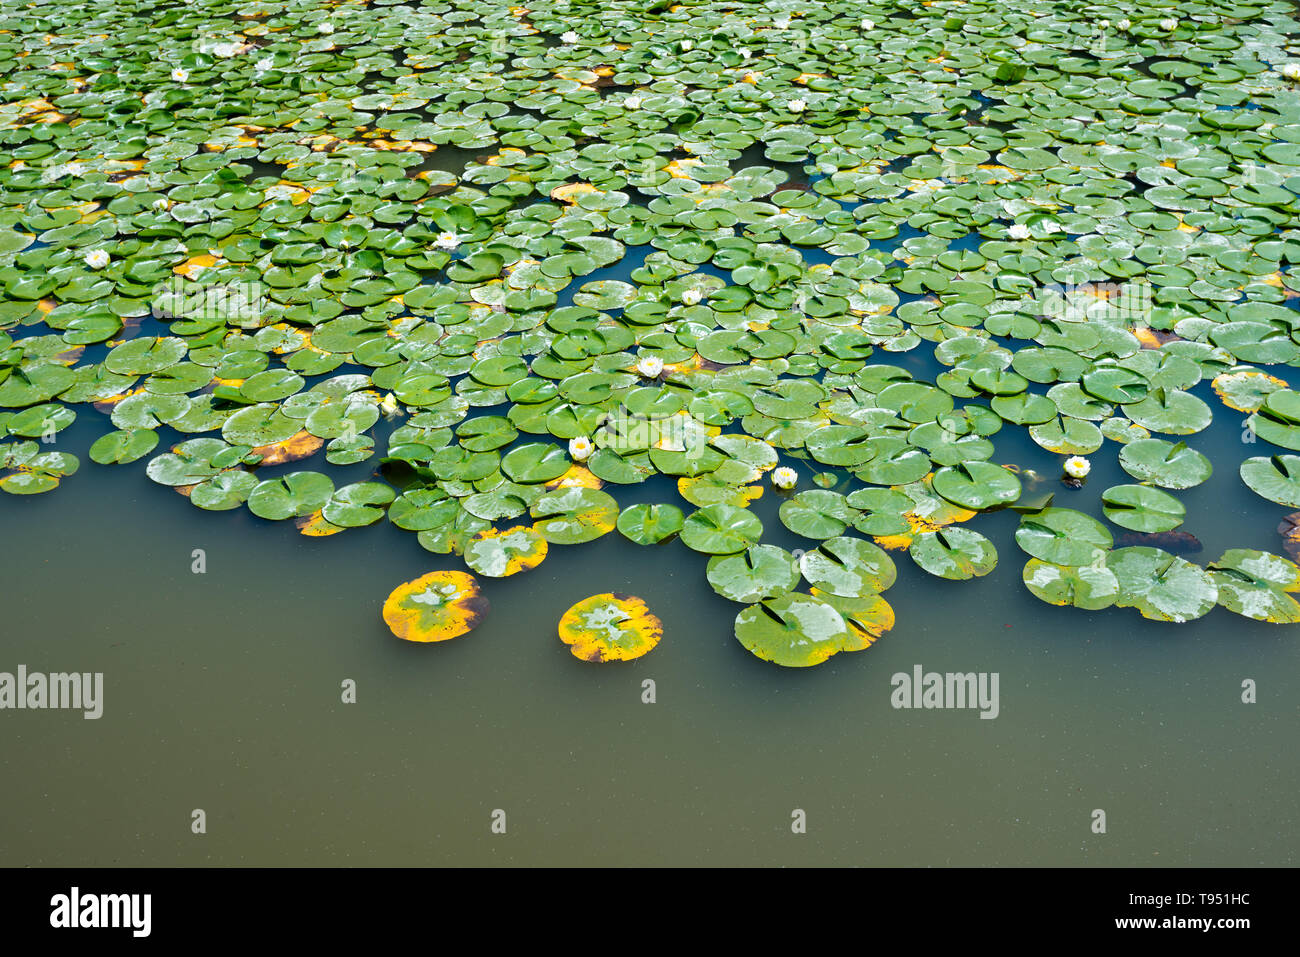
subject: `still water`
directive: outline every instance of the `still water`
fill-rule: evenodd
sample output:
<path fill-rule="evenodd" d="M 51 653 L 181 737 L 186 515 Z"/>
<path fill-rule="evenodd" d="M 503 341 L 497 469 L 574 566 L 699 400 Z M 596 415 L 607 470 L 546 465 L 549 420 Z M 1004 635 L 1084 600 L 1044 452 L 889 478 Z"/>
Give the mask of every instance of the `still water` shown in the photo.
<path fill-rule="evenodd" d="M 1132 609 L 1089 613 L 1044 605 L 1023 588 L 1010 511 L 975 521 L 997 544 L 1001 564 L 988 578 L 962 584 L 932 579 L 898 553 L 899 582 L 886 593 L 899 622 L 876 646 L 808 670 L 786 670 L 751 657 L 731 635 L 736 606 L 713 594 L 703 575 L 705 559 L 677 543 L 642 549 L 613 534 L 586 546 L 556 547 L 536 571 L 484 585 L 493 610 L 478 629 L 459 640 L 423 647 L 393 639 L 380 618 L 381 601 L 396 584 L 437 568 L 462 567 L 386 523 L 317 540 L 241 511 L 209 514 L 143 477 L 144 461 L 114 469 L 89 462 L 85 449 L 108 426 L 88 409 L 56 446 L 81 456 L 82 470 L 49 495 L 0 498 L 1 670 L 104 672 L 104 714 L 97 722 L 68 711 L 0 711 L 0 865 L 758 865 L 1294 865 L 1300 788 L 1300 650 L 1296 628 L 1257 624 L 1222 610 L 1184 626 L 1146 622 Z M 1194 441 L 1217 465 L 1211 481 L 1181 495 L 1207 563 L 1231 545 L 1282 550 L 1274 527 L 1286 510 L 1258 499 L 1237 480 L 1235 463 L 1267 446 L 1241 447 L 1239 423 L 1208 393 L 1217 421 Z M 645 659 L 601 666 L 577 661 L 558 640 L 554 625 L 570 603 L 602 590 L 639 594 L 664 621 L 665 639 Z M 998 672 L 1001 713 L 989 721 L 973 710 L 894 710 L 890 677 L 920 665 L 927 671 Z M 1125 480 L 1107 443 L 1083 492 L 1058 488 L 1057 503 L 1095 512 L 1098 491 Z M 995 458 L 1055 475 L 1058 459 L 1003 430 Z M 754 506 L 774 544 L 806 547 L 780 525 L 771 489 Z M 677 500 L 666 485 L 613 490 L 621 502 Z M 1242 680 L 1258 682 L 1258 704 L 1241 703 Z M 205 550 L 206 574 L 191 572 L 193 549 Z M 191 833 L 193 810 L 206 812 L 206 834 Z M 357 703 L 341 702 L 344 680 L 356 681 Z M 1106 811 L 1106 834 L 1092 832 L 1093 810 Z M 806 814 L 807 833 L 791 833 L 795 809 Z M 495 810 L 505 811 L 506 834 L 491 832 Z M 655 681 L 655 703 L 642 703 L 644 680 Z"/>

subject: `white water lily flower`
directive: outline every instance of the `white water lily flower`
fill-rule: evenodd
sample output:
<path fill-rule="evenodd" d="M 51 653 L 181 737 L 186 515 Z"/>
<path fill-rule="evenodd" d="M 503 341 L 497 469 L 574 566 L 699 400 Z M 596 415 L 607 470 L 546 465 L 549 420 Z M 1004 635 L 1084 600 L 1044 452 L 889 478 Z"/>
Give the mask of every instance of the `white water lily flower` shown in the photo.
<path fill-rule="evenodd" d="M 806 102 L 801 99 L 795 99 L 787 102 L 787 108 L 792 112 L 798 113 L 803 112 L 806 108 Z"/>
<path fill-rule="evenodd" d="M 1159 21 L 1159 25 L 1161 29 L 1166 31 L 1171 32 L 1177 29 L 1179 25 L 1179 20 L 1172 18 L 1166 18 Z"/>
<path fill-rule="evenodd" d="M 1300 80 L 1300 63 L 1291 63 L 1284 65 L 1281 69 L 1281 75 L 1289 80 Z"/>
<path fill-rule="evenodd" d="M 636 369 L 639 374 L 647 378 L 656 378 L 663 372 L 663 360 L 655 356 L 645 356 L 640 358 L 637 364 Z"/>
<path fill-rule="evenodd" d="M 227 58 L 232 57 L 238 54 L 242 48 L 242 44 L 237 41 L 217 44 L 212 47 L 212 53 L 218 57 Z"/>
<path fill-rule="evenodd" d="M 575 31 L 570 30 L 565 32 L 560 35 L 560 40 L 564 43 L 570 45 L 576 44 L 580 39 L 579 34 Z"/>
<path fill-rule="evenodd" d="M 1119 30 L 1126 31 L 1131 28 L 1131 21 L 1126 18 L 1117 21 L 1116 25 Z"/>
<path fill-rule="evenodd" d="M 691 306 L 698 304 L 702 298 L 702 293 L 697 289 L 687 289 L 682 294 L 681 299 L 684 305 Z"/>
<path fill-rule="evenodd" d="M 189 77 L 189 72 L 182 68 L 176 68 L 171 71 L 170 77 L 173 81 L 180 82 L 186 82 Z"/>
<path fill-rule="evenodd" d="M 458 248 L 461 243 L 461 238 L 457 233 L 449 231 L 444 231 L 437 236 L 434 242 L 436 248 L 449 251 L 453 251 Z"/>
<path fill-rule="evenodd" d="M 1008 234 L 1010 238 L 1017 240 L 1024 240 L 1030 238 L 1030 230 L 1025 224 L 1015 223 L 1008 228 Z"/>
<path fill-rule="evenodd" d="M 771 477 L 772 484 L 778 488 L 785 490 L 794 488 L 797 483 L 797 474 L 795 470 L 787 466 L 782 466 L 777 468 L 772 472 Z"/>
<path fill-rule="evenodd" d="M 594 444 L 591 439 L 585 436 L 579 436 L 570 440 L 568 447 L 570 457 L 575 461 L 586 461 L 595 450 Z"/>
<path fill-rule="evenodd" d="M 863 18 L 861 22 L 861 30 L 873 30 L 876 26 L 873 20 Z"/>
<path fill-rule="evenodd" d="M 693 48 L 693 41 L 689 39 L 685 39 L 681 41 L 681 48 L 683 52 L 690 52 Z"/>
<path fill-rule="evenodd" d="M 168 209 L 169 204 L 167 199 L 163 197 L 160 197 L 152 202 L 151 205 L 154 210 L 161 211 Z"/>
<path fill-rule="evenodd" d="M 85 264 L 91 268 L 97 270 L 104 268 L 110 263 L 110 257 L 106 252 L 100 249 L 96 249 L 87 253 L 84 257 Z"/>
<path fill-rule="evenodd" d="M 1071 478 L 1078 479 L 1083 479 L 1089 474 L 1091 466 L 1087 458 L 1080 456 L 1073 456 L 1064 462 L 1064 468 L 1065 474 Z"/>
<path fill-rule="evenodd" d="M 317 25 L 317 32 L 324 34 L 331 34 L 335 31 L 335 27 L 330 21 L 326 20 Z"/>
<path fill-rule="evenodd" d="M 274 59 L 271 57 L 265 57 L 255 62 L 254 66 L 256 72 L 265 72 L 274 68 Z"/>
<path fill-rule="evenodd" d="M 629 96 L 623 101 L 623 105 L 626 109 L 630 109 L 634 110 L 640 108 L 643 102 L 643 97 L 632 95 L 634 96 Z"/>
<path fill-rule="evenodd" d="M 1109 28 L 1110 24 L 1109 20 L 1104 19 L 1099 21 L 1099 26 L 1102 30 Z"/>

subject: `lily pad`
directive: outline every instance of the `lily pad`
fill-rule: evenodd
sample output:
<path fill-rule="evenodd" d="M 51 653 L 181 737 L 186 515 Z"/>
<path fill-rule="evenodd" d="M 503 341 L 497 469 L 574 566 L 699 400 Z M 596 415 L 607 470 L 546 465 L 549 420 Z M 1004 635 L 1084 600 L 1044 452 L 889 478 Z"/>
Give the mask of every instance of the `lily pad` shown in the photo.
<path fill-rule="evenodd" d="M 1286 455 L 1276 455 L 1269 457 L 1253 457 L 1242 462 L 1239 472 L 1243 482 L 1253 491 L 1265 499 L 1290 507 L 1300 507 L 1300 456 Z"/>
<path fill-rule="evenodd" d="M 395 636 L 405 640 L 419 642 L 434 642 L 452 639 L 467 633 L 479 624 L 487 614 L 489 605 L 473 576 L 464 572 L 449 570 L 431 572 L 398 586 L 388 597 L 383 606 L 383 619 Z"/>
<path fill-rule="evenodd" d="M 787 667 L 807 667 L 819 664 L 858 640 L 851 634 L 844 618 L 834 606 L 822 599 L 792 591 L 744 608 L 735 619 L 735 635 L 742 645 L 758 658 Z"/>
<path fill-rule="evenodd" d="M 1205 456 L 1181 442 L 1176 444 L 1154 438 L 1130 442 L 1121 449 L 1118 462 L 1128 473 L 1138 480 L 1170 489 L 1186 489 L 1200 484 L 1210 477 L 1212 470 L 1211 464 Z"/>
<path fill-rule="evenodd" d="M 641 657 L 653 649 L 662 638 L 663 626 L 659 618 L 650 612 L 645 602 L 638 597 L 614 593 L 603 593 L 586 598 L 570 607 L 559 620 L 559 636 L 576 658 L 591 662 L 627 661 Z"/>
<path fill-rule="evenodd" d="M 524 526 L 517 526 L 506 530 L 486 529 L 477 533 L 464 548 L 463 556 L 466 563 L 472 570 L 489 577 L 505 577 L 534 568 L 546 558 L 548 543 L 535 529 Z"/>
<path fill-rule="evenodd" d="M 623 509 L 617 520 L 617 528 L 625 537 L 639 545 L 657 544 L 680 532 L 684 524 L 684 515 L 680 508 L 667 504 L 639 504 Z"/>
<path fill-rule="evenodd" d="M 1230 549 L 1209 566 L 1209 575 L 1218 589 L 1218 602 L 1232 612 L 1257 620 L 1278 623 L 1300 623 L 1300 604 L 1288 593 L 1300 591 L 1300 567 L 1285 558 L 1266 552 L 1250 549 Z"/>
<path fill-rule="evenodd" d="M 1111 487 L 1102 493 L 1103 511 L 1108 519 L 1120 526 L 1134 531 L 1146 533 L 1171 531 L 1183 523 L 1186 513 L 1185 507 L 1174 496 L 1151 487 L 1138 485 L 1122 485 Z"/>
<path fill-rule="evenodd" d="M 762 535 L 762 522 L 754 515 L 745 509 L 723 504 L 717 504 L 701 507 L 686 517 L 680 534 L 682 542 L 693 550 L 712 555 L 727 555 L 741 551 L 758 542 Z"/>
<path fill-rule="evenodd" d="M 601 537 L 615 528 L 619 514 L 618 504 L 612 496 L 599 490 L 586 488 L 562 488 L 544 494 L 531 506 L 530 513 L 536 522 L 534 527 L 548 543 L 563 545 L 581 544 Z"/>
<path fill-rule="evenodd" d="M 792 554 L 776 546 L 759 543 L 734 554 L 710 558 L 707 568 L 707 577 L 710 584 L 719 595 L 732 601 L 751 603 L 776 597 L 792 590 L 797 585 L 799 578 L 798 563 Z"/>
<path fill-rule="evenodd" d="M 804 553 L 799 561 L 800 570 L 804 578 L 820 593 L 849 598 L 859 598 L 886 590 L 895 582 L 897 571 L 891 558 L 878 546 L 860 539 L 849 537 L 838 537 L 824 541 L 816 548 Z"/>
<path fill-rule="evenodd" d="M 1158 548 L 1143 546 L 1116 549 L 1106 558 L 1106 566 L 1114 573 L 1119 584 L 1119 595 L 1115 603 L 1118 607 L 1134 607 L 1146 618 L 1160 621 L 1185 622 L 1204 616 L 1213 608 L 1218 599 L 1218 588 L 1211 576 L 1201 567 Z"/>
<path fill-rule="evenodd" d="M 1023 570 L 1023 583 L 1037 597 L 1050 604 L 1063 606 L 1067 605 L 1086 610 L 1100 610 L 1111 606 L 1119 598 L 1119 584 L 1116 576 L 1101 560 L 1094 564 L 1078 565 L 1054 564 L 1032 557 Z"/>
<path fill-rule="evenodd" d="M 908 550 L 918 566 L 935 576 L 955 580 L 962 580 L 985 575 L 992 571 L 997 562 L 996 549 L 986 537 L 970 529 L 954 527 L 923 532 L 914 538 Z"/>
<path fill-rule="evenodd" d="M 1069 566 L 1095 565 L 1113 545 L 1113 538 L 1109 530 L 1100 522 L 1088 515 L 1071 509 L 1049 507 L 1023 515 L 1015 534 L 1016 544 L 1028 554 L 1046 564 Z"/>

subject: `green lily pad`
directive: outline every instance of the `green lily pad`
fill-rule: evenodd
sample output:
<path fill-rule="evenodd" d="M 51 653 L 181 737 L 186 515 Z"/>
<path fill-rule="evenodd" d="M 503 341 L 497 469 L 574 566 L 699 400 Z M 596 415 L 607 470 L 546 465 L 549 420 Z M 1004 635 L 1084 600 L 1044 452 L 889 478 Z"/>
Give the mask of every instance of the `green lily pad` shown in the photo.
<path fill-rule="evenodd" d="M 1072 509 L 1047 507 L 1024 515 L 1015 533 L 1015 539 L 1018 546 L 1034 558 L 1051 565 L 1072 566 L 1095 565 L 1113 545 L 1113 536 L 1103 524 L 1090 516 Z"/>
<path fill-rule="evenodd" d="M 844 495 L 826 490 L 809 490 L 798 494 L 780 506 L 779 513 L 780 520 L 788 529 L 804 537 L 814 539 L 828 539 L 840 536 L 857 517 L 857 510 L 849 505 Z"/>
<path fill-rule="evenodd" d="M 1130 442 L 1121 449 L 1119 459 L 1120 466 L 1137 480 L 1172 489 L 1186 489 L 1200 484 L 1210 477 L 1212 470 L 1209 460 L 1203 455 L 1181 442 L 1176 444 L 1154 438 Z"/>
<path fill-rule="evenodd" d="M 997 562 L 996 549 L 986 537 L 972 530 L 958 527 L 923 532 L 916 536 L 909 547 L 909 552 L 918 566 L 935 576 L 955 580 L 962 580 L 985 575 L 992 571 Z"/>
<path fill-rule="evenodd" d="M 1275 623 L 1300 623 L 1300 604 L 1288 592 L 1300 591 L 1300 567 L 1285 558 L 1255 549 L 1230 549 L 1209 566 L 1209 576 L 1218 588 L 1218 602 L 1232 612 L 1257 620 Z"/>
<path fill-rule="evenodd" d="M 680 532 L 684 524 L 684 515 L 680 508 L 667 504 L 639 504 L 623 509 L 617 520 L 617 528 L 625 537 L 639 545 L 657 544 Z"/>
<path fill-rule="evenodd" d="M 1050 604 L 1062 606 L 1067 605 L 1086 610 L 1100 610 L 1111 606 L 1119 598 L 1119 584 L 1116 575 L 1104 564 L 1069 565 L 1048 563 L 1032 557 L 1023 570 L 1023 580 L 1027 588 L 1037 597 Z"/>
<path fill-rule="evenodd" d="M 619 515 L 619 508 L 615 499 L 605 492 L 586 488 L 563 488 L 543 494 L 532 506 L 529 512 L 536 521 L 534 527 L 548 543 L 563 545 L 580 544 L 601 537 L 614 529 Z"/>
<path fill-rule="evenodd" d="M 843 616 L 828 602 L 811 596 L 790 592 L 747 607 L 740 612 L 735 621 L 735 635 L 742 645 L 758 658 L 787 667 L 807 667 L 821 663 L 840 651 L 853 640 Z"/>
<path fill-rule="evenodd" d="M 1244 483 L 1258 495 L 1273 502 L 1295 508 L 1300 508 L 1300 456 L 1278 455 L 1269 457 L 1253 457 L 1242 462 L 1239 472 Z"/>
<path fill-rule="evenodd" d="M 1116 606 L 1136 608 L 1145 618 L 1161 621 L 1184 622 L 1205 616 L 1218 601 L 1218 589 L 1212 577 L 1201 567 L 1158 548 L 1138 546 L 1114 550 L 1107 558 L 1106 566 L 1114 573 L 1119 584 L 1119 595 L 1115 602 Z"/>
<path fill-rule="evenodd" d="M 825 540 L 816 548 L 804 553 L 799 560 L 799 568 L 804 578 L 820 593 L 849 598 L 860 598 L 886 590 L 895 582 L 897 572 L 892 559 L 878 546 L 860 539 L 849 537 L 838 537 Z"/>
<path fill-rule="evenodd" d="M 334 525 L 346 528 L 367 526 L 380 520 L 384 514 L 383 507 L 393 501 L 395 494 L 391 487 L 377 482 L 361 482 L 340 487 L 332 493 L 329 500 L 321 509 L 323 517 Z"/>
<path fill-rule="evenodd" d="M 135 461 L 152 451 L 157 446 L 159 439 L 157 431 L 144 429 L 114 431 L 100 437 L 90 447 L 89 453 L 91 460 L 101 465 L 126 464 Z"/>
<path fill-rule="evenodd" d="M 751 603 L 778 597 L 794 589 L 799 579 L 798 563 L 792 554 L 776 546 L 759 543 L 732 555 L 715 556 L 708 561 L 707 579 L 715 591 L 723 597 L 736 602 Z"/>
<path fill-rule="evenodd" d="M 958 463 L 954 466 L 942 468 L 935 473 L 932 482 L 934 491 L 947 500 L 964 508 L 976 511 L 994 508 L 1011 504 L 1020 497 L 1022 486 L 1016 475 L 1003 467 L 991 463 L 975 461 Z"/>
<path fill-rule="evenodd" d="M 278 520 L 308 516 L 320 510 L 329 502 L 334 491 L 334 483 L 328 476 L 315 472 L 304 471 L 288 473 L 278 478 L 261 482 L 247 495 L 247 506 L 254 515 L 269 520 Z"/>
<path fill-rule="evenodd" d="M 716 504 L 701 507 L 686 517 L 680 534 L 682 542 L 693 550 L 712 555 L 726 555 L 741 551 L 758 542 L 763 532 L 761 521 L 749 511 L 730 505 Z"/>
<path fill-rule="evenodd" d="M 1183 523 L 1186 513 L 1185 507 L 1174 496 L 1154 488 L 1138 485 L 1122 485 L 1111 487 L 1102 493 L 1103 511 L 1108 519 L 1120 526 L 1137 532 L 1152 533 L 1171 531 Z"/>

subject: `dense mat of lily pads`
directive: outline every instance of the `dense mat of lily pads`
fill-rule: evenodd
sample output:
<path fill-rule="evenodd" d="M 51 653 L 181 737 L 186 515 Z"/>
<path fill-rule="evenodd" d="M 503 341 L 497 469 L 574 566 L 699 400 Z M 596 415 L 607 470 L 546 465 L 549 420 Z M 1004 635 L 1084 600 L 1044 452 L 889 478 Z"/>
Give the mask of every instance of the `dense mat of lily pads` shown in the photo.
<path fill-rule="evenodd" d="M 100 466 L 142 462 L 149 477 L 210 510 L 243 508 L 318 536 L 386 520 L 487 578 L 533 569 L 554 545 L 576 545 L 615 531 L 647 547 L 672 538 L 709 557 L 705 574 L 719 596 L 742 604 L 735 635 L 758 657 L 799 666 L 868 646 L 894 622 L 885 599 L 901 549 L 925 572 L 956 580 L 987 574 L 1000 558 L 978 522 L 987 510 L 1017 508 L 1025 585 L 1042 600 L 1094 610 L 1117 604 L 1158 620 L 1189 621 L 1219 606 L 1259 620 L 1300 622 L 1300 568 L 1277 554 L 1233 548 L 1205 568 L 1152 544 L 1117 548 L 1112 526 L 1153 535 L 1178 529 L 1186 514 L 1177 492 L 1206 481 L 1212 464 L 1194 445 L 1216 414 L 1250 416 L 1239 479 L 1265 500 L 1300 509 L 1300 396 L 1284 378 L 1300 361 L 1297 188 L 1300 183 L 1300 28 L 1292 3 L 841 2 L 419 2 L 36 2 L 0 8 L 0 224 L 0 489 L 17 495 L 50 491 L 81 464 L 57 439 L 79 414 L 106 421 L 88 455 Z M 384 615 L 402 636 L 430 641 L 464 632 L 487 611 L 472 575 L 440 571 L 394 591 Z M 1090 493 L 1107 521 L 1030 494 L 996 443 L 1022 431 L 1080 479 L 1094 457 L 1114 457 L 1133 481 Z M 638 599 L 602 594 L 575 605 L 559 632 L 588 661 L 634 657 L 655 645 L 659 624 Z M 750 505 L 768 482 L 786 488 L 779 521 L 807 542 L 801 555 L 770 543 Z M 675 500 L 619 508 L 619 489 L 661 476 L 676 480 Z M 899 362 L 920 349 L 938 361 L 927 382 Z M 328 466 L 372 465 L 368 480 L 338 484 Z M 1189 391 L 1211 379 L 1221 408 Z"/>

